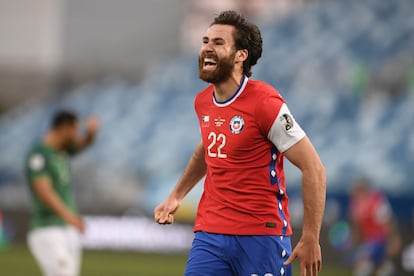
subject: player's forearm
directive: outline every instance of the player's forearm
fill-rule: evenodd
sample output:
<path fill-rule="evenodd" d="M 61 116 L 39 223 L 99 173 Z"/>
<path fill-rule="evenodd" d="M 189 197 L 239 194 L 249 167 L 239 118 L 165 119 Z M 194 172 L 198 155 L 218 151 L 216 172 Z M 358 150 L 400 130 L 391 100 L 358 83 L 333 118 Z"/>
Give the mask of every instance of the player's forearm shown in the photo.
<path fill-rule="evenodd" d="M 94 116 L 90 116 L 86 121 L 86 133 L 82 136 L 77 139 L 76 144 L 76 149 L 79 151 L 90 145 L 95 139 L 96 136 L 99 128 L 99 122 L 98 118 Z"/>
<path fill-rule="evenodd" d="M 180 179 L 171 194 L 171 196 L 181 201 L 206 173 L 206 167 L 204 151 L 204 147 L 202 143 L 199 143 L 196 148 L 187 165 Z"/>
<path fill-rule="evenodd" d="M 319 163 L 312 168 L 303 171 L 303 176 L 302 187 L 304 210 L 303 230 L 302 237 L 309 238 L 318 241 L 325 207 L 326 187 L 326 176 L 325 169 L 321 163 Z"/>
<path fill-rule="evenodd" d="M 82 150 L 91 144 L 95 140 L 96 136 L 96 132 L 92 131 L 88 131 L 83 137 L 78 138 L 78 140 L 76 144 L 76 150 L 78 151 Z"/>
<path fill-rule="evenodd" d="M 72 221 L 77 219 L 77 215 L 75 214 L 68 208 L 65 205 L 60 199 L 53 191 L 49 190 L 44 190 L 39 192 L 38 193 L 39 199 L 49 208 L 67 223 L 71 224 Z"/>

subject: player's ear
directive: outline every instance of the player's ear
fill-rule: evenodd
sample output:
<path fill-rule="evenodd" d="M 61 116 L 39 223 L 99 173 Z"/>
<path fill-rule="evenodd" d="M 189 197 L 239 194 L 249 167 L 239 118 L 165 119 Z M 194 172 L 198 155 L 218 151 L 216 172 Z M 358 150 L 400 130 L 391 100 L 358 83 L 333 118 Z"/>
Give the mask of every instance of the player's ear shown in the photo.
<path fill-rule="evenodd" d="M 236 55 L 236 63 L 240 62 L 244 62 L 247 59 L 248 55 L 249 54 L 247 49 L 239 49 L 241 50 L 237 50 Z"/>

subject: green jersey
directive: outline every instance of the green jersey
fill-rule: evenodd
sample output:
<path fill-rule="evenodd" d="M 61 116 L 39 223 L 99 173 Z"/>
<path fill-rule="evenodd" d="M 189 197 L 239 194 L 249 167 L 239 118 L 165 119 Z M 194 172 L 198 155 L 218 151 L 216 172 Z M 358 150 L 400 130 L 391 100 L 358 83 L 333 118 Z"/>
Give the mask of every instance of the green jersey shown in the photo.
<path fill-rule="evenodd" d="M 71 180 L 69 164 L 69 157 L 67 153 L 63 152 L 59 152 L 43 144 L 35 144 L 30 150 L 27 156 L 25 165 L 26 175 L 30 189 L 30 193 L 32 200 L 32 204 L 33 210 L 32 215 L 31 228 L 35 228 L 54 225 L 65 225 L 65 222 L 52 210 L 41 201 L 35 192 L 33 186 L 36 180 L 42 178 L 47 178 L 50 182 L 54 191 L 66 206 L 75 213 L 75 206 L 71 186 Z"/>

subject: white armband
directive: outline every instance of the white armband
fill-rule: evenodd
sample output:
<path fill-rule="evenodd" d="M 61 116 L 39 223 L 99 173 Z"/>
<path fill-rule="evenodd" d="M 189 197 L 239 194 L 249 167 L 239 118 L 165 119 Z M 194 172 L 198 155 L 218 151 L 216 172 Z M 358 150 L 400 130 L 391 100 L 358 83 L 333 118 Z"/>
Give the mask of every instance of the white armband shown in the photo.
<path fill-rule="evenodd" d="M 268 134 L 268 138 L 277 148 L 280 152 L 284 152 L 294 145 L 307 135 L 305 133 L 300 126 L 295 120 L 285 103 L 283 103 L 278 114 L 273 123 L 270 129 Z"/>

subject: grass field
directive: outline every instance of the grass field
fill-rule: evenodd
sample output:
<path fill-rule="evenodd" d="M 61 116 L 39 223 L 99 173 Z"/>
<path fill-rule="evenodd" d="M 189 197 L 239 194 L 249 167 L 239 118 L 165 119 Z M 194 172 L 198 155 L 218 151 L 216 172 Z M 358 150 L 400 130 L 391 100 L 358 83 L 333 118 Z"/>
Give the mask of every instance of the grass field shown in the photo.
<path fill-rule="evenodd" d="M 186 255 L 162 255 L 125 252 L 91 251 L 85 251 L 83 259 L 82 272 L 82 276 L 176 276 L 183 275 L 186 259 Z M 27 249 L 25 245 L 19 244 L 11 246 L 5 250 L 0 252 L 0 276 L 39 276 L 40 272 L 34 260 Z M 325 265 L 321 276 L 346 276 L 351 275 L 350 271 L 342 269 L 331 267 Z M 299 275 L 297 269 L 294 275 Z"/>

